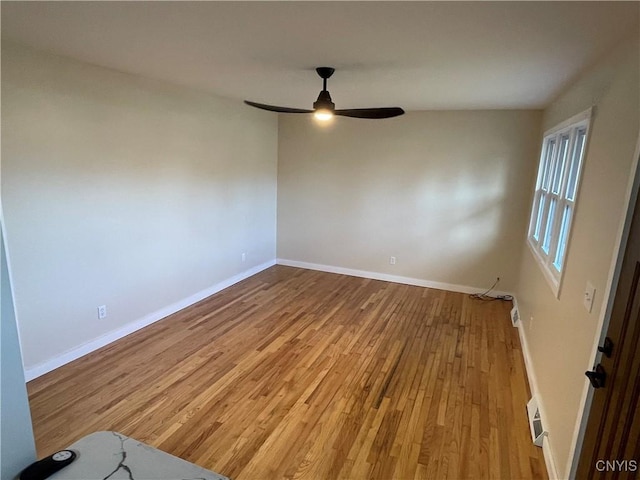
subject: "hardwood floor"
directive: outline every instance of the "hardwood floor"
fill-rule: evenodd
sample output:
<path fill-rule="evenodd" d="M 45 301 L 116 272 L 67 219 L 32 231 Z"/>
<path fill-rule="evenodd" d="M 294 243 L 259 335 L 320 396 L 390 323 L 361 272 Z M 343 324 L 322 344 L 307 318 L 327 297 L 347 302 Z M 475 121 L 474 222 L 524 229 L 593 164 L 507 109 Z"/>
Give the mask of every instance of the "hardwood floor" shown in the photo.
<path fill-rule="evenodd" d="M 510 303 L 478 301 L 462 294 L 280 266 L 275 266 L 195 305 L 27 384 L 38 451 L 43 457 L 94 431 L 112 429 L 237 480 L 279 478 L 336 479 L 547 478 L 541 450 L 531 444 L 525 409 L 529 394 L 518 335 L 509 318 Z"/>

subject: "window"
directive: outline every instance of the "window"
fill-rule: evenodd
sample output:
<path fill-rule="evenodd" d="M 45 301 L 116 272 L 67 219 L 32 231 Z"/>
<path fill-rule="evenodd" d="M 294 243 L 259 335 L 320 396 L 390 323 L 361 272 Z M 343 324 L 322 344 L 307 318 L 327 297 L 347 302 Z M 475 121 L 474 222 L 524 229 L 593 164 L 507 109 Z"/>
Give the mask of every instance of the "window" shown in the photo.
<path fill-rule="evenodd" d="M 581 171 L 591 115 L 591 108 L 546 132 L 544 135 L 528 234 L 528 242 L 555 294 L 558 295 L 567 253 L 572 221 L 574 214 Z"/>

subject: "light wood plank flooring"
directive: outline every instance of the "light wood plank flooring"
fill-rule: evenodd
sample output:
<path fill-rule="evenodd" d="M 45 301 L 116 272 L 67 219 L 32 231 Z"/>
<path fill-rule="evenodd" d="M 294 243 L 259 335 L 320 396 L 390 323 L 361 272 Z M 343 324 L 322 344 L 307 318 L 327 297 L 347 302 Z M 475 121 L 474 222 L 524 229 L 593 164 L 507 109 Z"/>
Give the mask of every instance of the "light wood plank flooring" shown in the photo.
<path fill-rule="evenodd" d="M 47 455 L 96 430 L 114 430 L 238 480 L 280 478 L 336 479 L 546 478 L 542 451 L 531 443 L 524 407 L 529 395 L 517 330 L 510 325 L 510 303 L 478 301 L 462 294 L 280 266 L 275 266 L 172 316 L 27 384 L 39 456 Z"/>

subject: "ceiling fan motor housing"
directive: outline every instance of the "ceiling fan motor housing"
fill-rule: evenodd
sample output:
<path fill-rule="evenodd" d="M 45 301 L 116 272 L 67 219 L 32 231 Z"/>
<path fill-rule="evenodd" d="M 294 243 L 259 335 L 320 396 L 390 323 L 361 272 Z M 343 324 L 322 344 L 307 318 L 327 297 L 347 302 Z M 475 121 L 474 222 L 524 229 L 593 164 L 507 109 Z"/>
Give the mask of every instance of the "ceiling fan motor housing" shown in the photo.
<path fill-rule="evenodd" d="M 324 109 L 332 111 L 336 110 L 335 109 L 335 105 L 332 101 L 330 94 L 327 90 L 322 90 L 319 95 L 316 101 L 313 105 L 314 110 L 319 110 Z"/>

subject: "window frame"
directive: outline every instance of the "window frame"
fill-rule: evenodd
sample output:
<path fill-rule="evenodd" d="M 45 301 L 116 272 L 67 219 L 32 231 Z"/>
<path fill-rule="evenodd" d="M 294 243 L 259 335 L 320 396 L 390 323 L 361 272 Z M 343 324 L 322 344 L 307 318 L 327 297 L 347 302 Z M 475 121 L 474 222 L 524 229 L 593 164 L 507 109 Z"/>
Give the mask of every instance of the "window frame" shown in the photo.
<path fill-rule="evenodd" d="M 527 243 L 554 295 L 558 298 L 567 263 L 573 221 L 575 217 L 581 180 L 586 154 L 593 108 L 589 108 L 546 131 L 543 135 L 542 144 L 527 234 Z"/>

